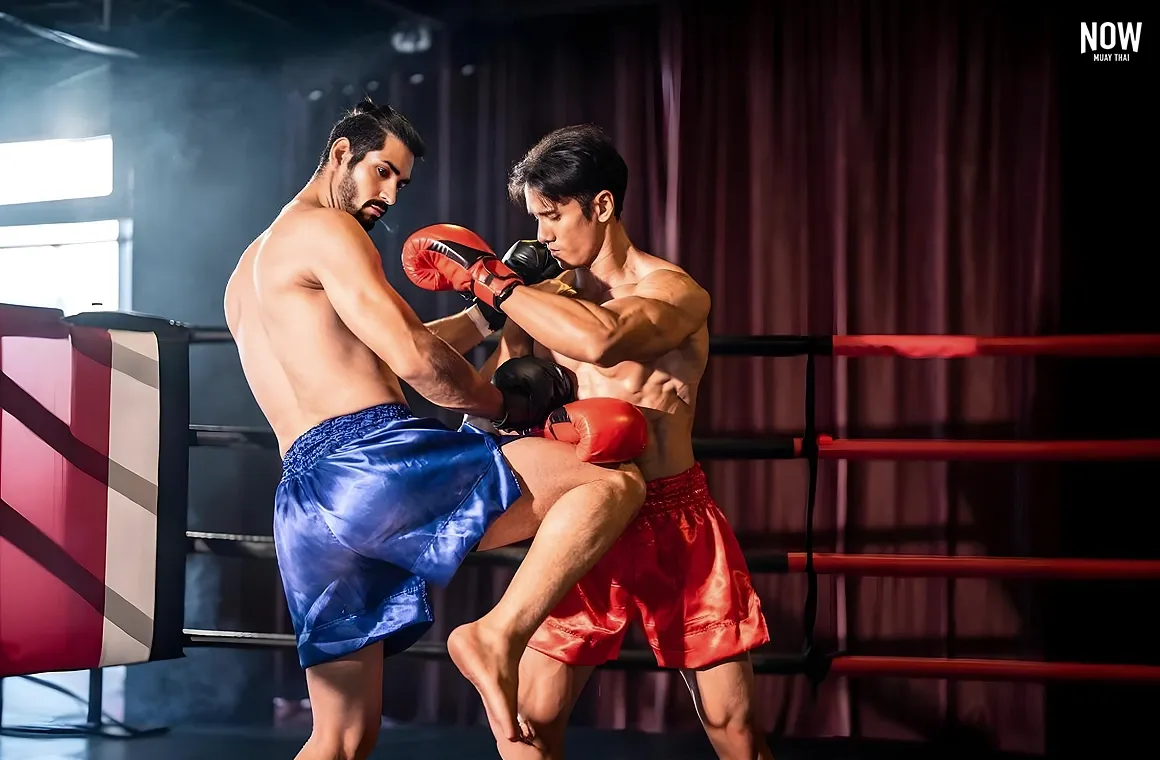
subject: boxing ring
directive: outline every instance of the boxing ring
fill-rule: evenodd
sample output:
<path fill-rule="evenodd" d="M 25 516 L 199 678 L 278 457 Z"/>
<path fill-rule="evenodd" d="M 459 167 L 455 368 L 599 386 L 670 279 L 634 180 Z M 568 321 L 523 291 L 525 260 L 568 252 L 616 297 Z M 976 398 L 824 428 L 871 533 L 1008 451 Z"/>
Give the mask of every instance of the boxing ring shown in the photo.
<path fill-rule="evenodd" d="M 276 557 L 272 536 L 187 531 L 188 471 L 191 446 L 277 450 L 272 432 L 263 429 L 189 424 L 189 347 L 194 344 L 232 342 L 228 332 L 136 314 L 92 312 L 66 318 L 59 311 L 0 305 L 0 644 L 0 677 L 89 668 L 98 687 L 90 690 L 89 723 L 81 730 L 106 732 L 100 711 L 100 668 L 180 657 L 188 647 L 295 647 L 293 634 L 189 629 L 184 626 L 185 560 L 190 553 L 272 560 Z M 745 550 L 751 573 L 803 574 L 807 579 L 801 652 L 794 654 L 753 653 L 755 672 L 806 676 L 815 687 L 830 677 L 899 677 L 958 680 L 1160 682 L 1160 666 L 1015 660 L 882 656 L 820 649 L 814 638 L 819 575 L 1055 580 L 1135 580 L 1160 578 L 1160 560 L 1094 559 L 819 553 L 814 550 L 814 519 L 819 463 L 822 459 L 940 461 L 1091 461 L 1160 460 L 1160 439 L 1063 441 L 842 439 L 828 436 L 816 425 L 816 357 L 833 356 L 939 360 L 986 356 L 1123 357 L 1160 356 L 1160 335 L 1108 335 L 1019 337 L 863 335 L 713 337 L 711 356 L 805 357 L 805 425 L 800 435 L 756 439 L 703 438 L 693 441 L 698 459 L 798 459 L 809 469 L 803 551 Z M 608 669 L 657 669 L 652 650 L 624 648 Z M 511 547 L 469 556 L 468 563 L 515 566 L 525 550 Z M 48 641 L 37 628 L 19 623 L 50 610 L 59 634 Z M 403 654 L 414 657 L 447 658 L 443 642 L 421 641 Z"/>

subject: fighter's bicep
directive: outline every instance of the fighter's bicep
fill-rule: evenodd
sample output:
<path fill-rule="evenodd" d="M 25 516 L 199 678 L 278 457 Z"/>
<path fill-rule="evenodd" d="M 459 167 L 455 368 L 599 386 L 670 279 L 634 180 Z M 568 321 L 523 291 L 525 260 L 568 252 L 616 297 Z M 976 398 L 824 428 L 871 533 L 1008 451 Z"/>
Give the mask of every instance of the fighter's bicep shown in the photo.
<path fill-rule="evenodd" d="M 663 276 L 652 275 L 639 284 L 632 296 L 610 302 L 605 307 L 613 312 L 629 331 L 649 329 L 660 336 L 670 336 L 678 340 L 697 330 L 707 319 L 709 307 L 709 295 L 684 274 L 667 273 Z"/>
<path fill-rule="evenodd" d="M 366 343 L 374 335 L 396 335 L 422 325 L 421 322 L 410 307 L 388 283 L 378 287 L 372 281 L 338 288 L 327 288 L 324 283 L 324 290 L 334 310 L 352 332 Z"/>
<path fill-rule="evenodd" d="M 313 240 L 311 271 L 337 314 L 358 337 L 366 342 L 372 335 L 395 334 L 422 324 L 417 315 L 386 279 L 377 250 L 362 230 L 349 230 L 342 220 L 321 220 L 308 240 Z"/>

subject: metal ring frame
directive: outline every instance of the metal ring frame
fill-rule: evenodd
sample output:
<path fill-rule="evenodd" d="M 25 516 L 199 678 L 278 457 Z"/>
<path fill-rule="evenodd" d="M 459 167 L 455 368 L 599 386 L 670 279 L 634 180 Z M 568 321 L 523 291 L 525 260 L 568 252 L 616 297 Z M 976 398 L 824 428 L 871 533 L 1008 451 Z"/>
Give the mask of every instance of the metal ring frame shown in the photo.
<path fill-rule="evenodd" d="M 1057 580 L 1160 579 L 1160 561 L 994 557 L 945 557 L 926 555 L 852 555 L 813 552 L 817 467 L 820 459 L 962 461 L 1160 460 L 1160 440 L 1021 441 L 837 439 L 817 433 L 815 416 L 815 356 L 889 356 L 912 359 L 947 359 L 983 356 L 1048 356 L 1089 357 L 1160 356 L 1160 335 L 1100 335 L 1023 337 L 937 336 L 912 335 L 826 336 L 768 335 L 764 336 L 715 336 L 710 341 L 710 355 L 765 357 L 806 356 L 806 424 L 801 437 L 695 438 L 693 447 L 699 460 L 806 459 L 810 470 L 804 552 L 786 552 L 749 548 L 744 552 L 751 573 L 806 573 L 807 579 L 802 652 L 795 655 L 752 653 L 757 673 L 805 674 L 816 688 L 828 675 L 852 677 L 895 677 L 1013 681 L 1081 681 L 1160 682 L 1160 667 L 1125 664 L 1095 664 L 1007 660 L 870 656 L 818 651 L 814 641 L 818 574 L 900 577 L 987 578 Z M 187 537 L 189 553 L 274 559 L 274 537 L 189 531 Z M 271 431 L 257 428 L 189 425 L 189 445 L 268 450 L 277 447 Z M 184 629 L 187 647 L 295 647 L 295 636 L 286 634 Z M 659 669 L 650 649 L 625 649 L 604 667 L 619 669 Z M 522 548 L 511 547 L 469 556 L 468 564 L 517 565 L 525 554 Z M 230 343 L 230 334 L 223 329 L 191 327 L 189 343 Z M 420 641 L 403 654 L 426 658 L 447 658 L 444 643 Z"/>

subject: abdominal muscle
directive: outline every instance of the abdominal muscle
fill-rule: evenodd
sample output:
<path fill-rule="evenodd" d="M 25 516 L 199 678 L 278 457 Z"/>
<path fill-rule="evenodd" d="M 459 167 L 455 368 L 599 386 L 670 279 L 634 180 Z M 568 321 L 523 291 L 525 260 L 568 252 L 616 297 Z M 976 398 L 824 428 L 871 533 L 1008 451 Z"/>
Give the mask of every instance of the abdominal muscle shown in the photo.
<path fill-rule="evenodd" d="M 582 363 L 548 351 L 537 344 L 536 353 L 572 370 L 576 374 L 578 398 L 617 398 L 632 403 L 640 409 L 649 424 L 649 441 L 644 452 L 634 460 L 646 481 L 659 479 L 684 472 L 695 464 L 692 442 L 692 426 L 695 413 L 696 388 L 676 378 L 663 367 L 667 360 L 680 361 L 676 356 L 664 357 L 652 366 L 629 362 L 605 369 Z"/>
<path fill-rule="evenodd" d="M 277 437 L 279 452 L 283 456 L 295 440 L 322 421 L 385 403 L 406 403 L 400 384 L 388 367 L 344 326 L 322 291 L 298 285 L 276 286 L 262 293 L 260 303 L 253 285 L 251 251 L 247 251 L 226 289 L 226 315 L 251 392 Z"/>

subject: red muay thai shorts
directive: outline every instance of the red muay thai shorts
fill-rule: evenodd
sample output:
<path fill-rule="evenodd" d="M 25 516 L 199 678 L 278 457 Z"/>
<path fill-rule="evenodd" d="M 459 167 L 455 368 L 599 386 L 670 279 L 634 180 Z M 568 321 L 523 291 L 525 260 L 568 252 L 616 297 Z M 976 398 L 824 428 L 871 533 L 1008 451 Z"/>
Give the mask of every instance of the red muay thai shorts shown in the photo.
<path fill-rule="evenodd" d="M 566 595 L 532 637 L 529 647 L 556 660 L 575 666 L 597 666 L 617 657 L 630 623 L 638 619 L 661 668 L 699 669 L 743 653 L 770 641 L 762 609 L 736 536 L 710 494 L 703 471 L 698 463 L 684 473 L 648 482 L 645 502 L 634 521 L 608 552 Z"/>

